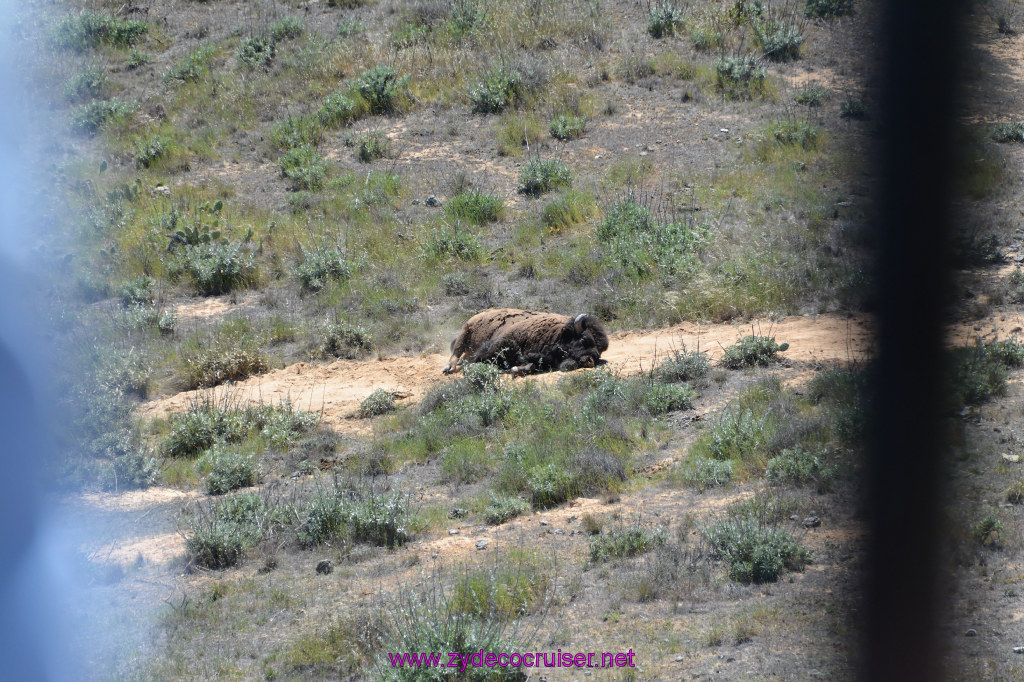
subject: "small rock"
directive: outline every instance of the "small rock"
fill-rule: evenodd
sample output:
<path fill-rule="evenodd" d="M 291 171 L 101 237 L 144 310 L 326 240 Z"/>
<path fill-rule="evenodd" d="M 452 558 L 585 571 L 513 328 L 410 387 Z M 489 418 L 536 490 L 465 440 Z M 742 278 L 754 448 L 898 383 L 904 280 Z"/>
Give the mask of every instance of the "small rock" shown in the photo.
<path fill-rule="evenodd" d="M 171 191 L 167 186 L 161 185 L 157 185 L 153 190 L 154 194 L 159 194 L 165 196 L 171 196 Z"/>
<path fill-rule="evenodd" d="M 460 531 L 457 529 L 449 529 L 448 533 L 450 534 L 448 535 L 458 535 Z"/>
<path fill-rule="evenodd" d="M 412 201 L 412 205 L 418 205 L 421 203 L 419 199 L 413 199 Z"/>
<path fill-rule="evenodd" d="M 966 631 L 965 636 L 970 637 L 976 637 L 978 633 L 977 632 L 976 630 L 972 628 Z"/>
<path fill-rule="evenodd" d="M 790 520 L 794 521 L 798 520 L 799 517 L 796 515 L 792 515 L 788 518 L 790 518 Z"/>
<path fill-rule="evenodd" d="M 431 207 L 441 207 L 442 203 L 435 195 L 430 195 L 426 200 L 426 206 Z"/>
<path fill-rule="evenodd" d="M 477 540 L 476 547 L 479 551 L 480 550 L 486 549 L 489 543 L 489 541 L 485 539 L 482 539 L 478 541 Z"/>
<path fill-rule="evenodd" d="M 1013 652 L 1017 654 L 1024 654 L 1024 646 L 1013 647 Z"/>
<path fill-rule="evenodd" d="M 545 520 L 541 520 L 540 523 L 541 526 L 545 526 L 549 525 L 549 521 Z"/>
<path fill-rule="evenodd" d="M 802 521 L 803 527 L 808 528 L 813 528 L 821 526 L 821 521 L 819 517 L 813 516 L 809 516 Z"/>
<path fill-rule="evenodd" d="M 598 154 L 594 156 L 594 160 L 600 160 L 602 159 L 602 155 L 600 154 Z"/>
<path fill-rule="evenodd" d="M 458 518 L 465 518 L 468 514 L 468 510 L 464 508 L 453 507 L 448 513 L 448 517 L 453 519 Z"/>
<path fill-rule="evenodd" d="M 328 560 L 320 560 L 316 566 L 316 573 L 322 575 L 327 575 L 331 573 L 333 569 L 333 563 Z"/>
<path fill-rule="evenodd" d="M 1020 463 L 1020 455 L 1012 455 L 1003 453 L 1002 457 L 1004 461 L 1011 463 Z"/>
<path fill-rule="evenodd" d="M 558 528 L 554 529 L 554 534 L 560 535 L 564 535 L 565 533 L 564 529 Z"/>
<path fill-rule="evenodd" d="M 674 660 L 677 662 L 682 662 L 684 659 L 685 658 L 681 655 L 677 655 Z"/>
<path fill-rule="evenodd" d="M 729 129 L 725 128 L 721 128 L 719 132 L 723 133 L 727 133 L 730 132 Z"/>

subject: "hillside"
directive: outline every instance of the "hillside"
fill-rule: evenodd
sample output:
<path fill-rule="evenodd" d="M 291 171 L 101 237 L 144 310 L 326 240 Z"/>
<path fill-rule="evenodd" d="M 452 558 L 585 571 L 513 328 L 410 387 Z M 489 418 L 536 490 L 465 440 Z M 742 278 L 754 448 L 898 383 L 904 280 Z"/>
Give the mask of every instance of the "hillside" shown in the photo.
<path fill-rule="evenodd" d="M 523 670 L 535 679 L 851 678 L 865 537 L 858 501 L 873 344 L 870 315 L 873 184 L 869 153 L 877 138 L 876 5 L 868 0 L 691 1 L 687 3 L 459 0 L 163 1 L 84 0 L 26 6 L 16 34 L 38 119 L 39 185 L 53 189 L 33 257 L 50 271 L 40 287 L 59 357 L 55 370 L 64 413 L 60 459 L 47 474 L 82 541 L 71 550 L 83 581 L 82 600 L 67 609 L 87 679 L 427 679 L 423 670 L 390 668 L 387 653 L 431 651 L 635 652 L 636 668 Z M 1024 298 L 1018 180 L 1024 165 L 1017 5 L 994 0 L 975 5 L 957 244 L 958 292 L 950 306 L 952 475 L 948 668 L 956 679 L 1013 679 L 1020 675 L 1021 488 L 1018 456 Z M 606 365 L 513 379 L 482 365 L 442 378 L 451 339 L 467 317 L 492 306 L 593 314 L 611 333 Z M 465 679 L 498 679 L 493 668 L 468 669 Z"/>

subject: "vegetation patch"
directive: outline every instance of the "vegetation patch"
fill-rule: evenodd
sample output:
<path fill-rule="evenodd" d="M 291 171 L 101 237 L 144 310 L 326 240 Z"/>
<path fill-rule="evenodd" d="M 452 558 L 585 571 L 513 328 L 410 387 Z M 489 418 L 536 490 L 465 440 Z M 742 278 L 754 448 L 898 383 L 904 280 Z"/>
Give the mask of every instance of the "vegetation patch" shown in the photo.
<path fill-rule="evenodd" d="M 215 443 L 210 449 L 206 451 L 197 463 L 197 468 L 208 470 L 206 481 L 207 492 L 212 495 L 222 495 L 240 488 L 253 486 L 258 484 L 262 476 L 262 469 L 255 457 L 238 452 L 226 447 L 221 444 Z"/>
<path fill-rule="evenodd" d="M 312 145 L 307 144 L 289 149 L 278 161 L 283 176 L 291 180 L 293 189 L 297 190 L 318 191 L 323 188 L 329 169 L 328 163 Z"/>
<path fill-rule="evenodd" d="M 460 193 L 450 199 L 445 206 L 445 213 L 454 220 L 462 220 L 477 225 L 483 225 L 500 221 L 504 213 L 504 204 L 501 198 L 478 190 L 472 190 Z"/>
<path fill-rule="evenodd" d="M 299 540 L 305 546 L 311 547 L 333 542 L 352 542 L 391 547 L 404 544 L 411 536 L 410 523 L 414 520 L 409 508 L 409 498 L 398 493 L 387 493 L 370 490 L 362 492 L 336 487 L 330 490 L 322 490 L 307 504 L 298 533 Z"/>
<path fill-rule="evenodd" d="M 85 11 L 80 13 L 63 18 L 52 27 L 50 37 L 52 44 L 59 49 L 67 49 L 79 51 L 109 45 L 122 48 L 132 47 L 150 28 L 146 22 L 125 19 L 111 15 L 92 11 Z"/>
<path fill-rule="evenodd" d="M 684 14 L 671 3 L 667 2 L 661 2 L 650 9 L 647 22 L 647 31 L 653 38 L 658 39 L 675 35 L 676 31 L 683 28 L 685 21 Z"/>
<path fill-rule="evenodd" d="M 638 526 L 608 530 L 600 534 L 594 535 L 590 538 L 589 556 L 592 563 L 599 563 L 618 558 L 635 556 L 649 551 L 659 545 L 664 544 L 666 540 L 664 532 L 660 529 L 651 530 Z"/>
<path fill-rule="evenodd" d="M 789 343 L 777 344 L 774 337 L 751 335 L 740 339 L 734 344 L 726 348 L 721 359 L 721 364 L 728 369 L 738 369 L 752 367 L 764 367 L 769 366 L 779 361 L 778 353 L 786 351 L 789 347 Z"/>
<path fill-rule="evenodd" d="M 380 65 L 362 73 L 355 82 L 355 89 L 366 103 L 371 114 L 381 114 L 391 116 L 404 113 L 411 103 L 411 96 L 408 85 L 410 80 L 410 75 L 400 76 L 393 67 L 385 65 Z"/>
<path fill-rule="evenodd" d="M 766 82 L 767 72 L 756 57 L 751 55 L 742 56 L 727 56 L 719 58 L 715 64 L 718 88 L 726 97 L 736 99 L 749 99 L 762 97 L 767 93 Z"/>
<path fill-rule="evenodd" d="M 776 582 L 784 569 L 800 570 L 810 561 L 810 551 L 799 546 L 786 531 L 764 524 L 753 518 L 735 518 L 704 527 L 701 533 L 715 557 L 725 561 L 729 566 L 729 576 L 737 582 L 752 583 Z"/>
<path fill-rule="evenodd" d="M 530 512 L 531 505 L 520 497 L 500 495 L 492 493 L 487 506 L 484 511 L 484 521 L 490 525 L 500 525 L 517 517 Z"/>
<path fill-rule="evenodd" d="M 526 163 L 523 167 L 520 174 L 519 192 L 532 196 L 538 196 L 562 187 L 570 187 L 572 183 L 572 171 L 567 165 L 554 159 L 543 160 L 535 158 Z"/>
<path fill-rule="evenodd" d="M 549 130 L 553 138 L 565 141 L 581 138 L 585 134 L 587 125 L 587 116 L 561 114 L 550 123 Z"/>

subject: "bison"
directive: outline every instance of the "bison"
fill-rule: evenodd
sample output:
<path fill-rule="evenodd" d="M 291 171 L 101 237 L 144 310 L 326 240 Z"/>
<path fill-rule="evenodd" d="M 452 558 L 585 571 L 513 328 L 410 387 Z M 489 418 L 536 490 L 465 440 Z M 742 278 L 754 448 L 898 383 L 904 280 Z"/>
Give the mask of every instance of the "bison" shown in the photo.
<path fill-rule="evenodd" d="M 452 355 L 443 373 L 448 374 L 457 372 L 464 363 L 490 363 L 519 376 L 532 372 L 556 369 L 565 371 L 582 367 L 593 367 L 598 364 L 602 353 L 608 348 L 608 337 L 602 325 L 595 317 L 584 314 L 572 317 L 550 313 L 513 309 L 490 309 L 471 317 L 451 344 Z"/>

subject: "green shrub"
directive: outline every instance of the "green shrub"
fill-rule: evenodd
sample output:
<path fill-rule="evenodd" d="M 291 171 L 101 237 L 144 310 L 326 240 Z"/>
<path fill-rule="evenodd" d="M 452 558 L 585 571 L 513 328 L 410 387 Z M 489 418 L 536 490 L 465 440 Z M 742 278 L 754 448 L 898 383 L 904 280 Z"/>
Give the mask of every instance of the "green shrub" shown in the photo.
<path fill-rule="evenodd" d="M 353 20 L 344 20 L 339 22 L 337 33 L 339 37 L 343 39 L 366 31 L 365 27 L 361 22 Z"/>
<path fill-rule="evenodd" d="M 367 134 L 359 136 L 355 141 L 357 149 L 357 156 L 359 161 L 365 163 L 369 163 L 374 160 L 386 157 L 390 152 L 390 139 L 381 131 L 373 131 Z"/>
<path fill-rule="evenodd" d="M 148 30 L 148 24 L 141 21 L 128 20 L 102 13 L 87 11 L 66 17 L 53 26 L 50 33 L 50 40 L 55 47 L 80 51 L 105 45 L 110 45 L 123 48 L 133 46 Z"/>
<path fill-rule="evenodd" d="M 578 490 L 577 482 L 571 473 L 552 463 L 536 466 L 527 473 L 526 486 L 530 501 L 534 508 L 548 508 L 557 506 L 575 497 Z"/>
<path fill-rule="evenodd" d="M 988 346 L 977 345 L 951 349 L 951 393 L 948 406 L 952 409 L 965 405 L 976 405 L 1004 392 L 1008 375 L 1006 359 L 1015 362 L 1014 354 L 1005 354 Z"/>
<path fill-rule="evenodd" d="M 840 113 L 842 118 L 850 118 L 858 120 L 862 120 L 868 118 L 869 114 L 869 110 L 865 101 L 859 97 L 852 96 L 843 100 L 840 105 Z"/>
<path fill-rule="evenodd" d="M 140 448 L 133 448 L 121 455 L 115 457 L 112 461 L 112 470 L 114 478 L 112 485 L 113 490 L 143 489 L 150 487 L 156 483 L 160 473 L 160 467 L 155 457 L 144 455 Z"/>
<path fill-rule="evenodd" d="M 794 61 L 800 58 L 800 48 L 804 39 L 797 26 L 781 21 L 768 20 L 762 21 L 758 20 L 751 23 L 755 34 L 757 43 L 763 51 L 766 58 L 775 62 L 785 62 Z"/>
<path fill-rule="evenodd" d="M 189 389 L 211 387 L 229 381 L 239 381 L 249 376 L 267 371 L 270 366 L 268 361 L 259 348 L 259 341 L 245 320 L 233 320 L 223 324 L 212 334 L 196 334 L 183 342 L 179 351 L 180 370 Z"/>
<path fill-rule="evenodd" d="M 605 219 L 597 229 L 596 236 L 602 247 L 606 259 L 629 277 L 643 279 L 656 273 L 673 276 L 687 272 L 694 267 L 699 250 L 704 246 L 711 232 L 705 225 L 692 225 L 681 222 L 663 222 L 656 220 L 649 209 L 631 195 L 613 205 L 607 210 Z"/>
<path fill-rule="evenodd" d="M 395 400 L 393 392 L 385 389 L 376 389 L 365 399 L 360 403 L 359 414 L 362 418 L 367 418 L 395 411 Z"/>
<path fill-rule="evenodd" d="M 203 295 L 220 295 L 251 283 L 256 277 L 256 264 L 252 252 L 242 244 L 229 245 L 219 241 L 186 246 L 180 249 L 165 263 L 172 280 L 176 280 L 185 274 L 191 279 L 199 293 Z"/>
<path fill-rule="evenodd" d="M 975 524 L 971 529 L 972 535 L 977 542 L 983 546 L 998 547 L 1001 542 L 1002 533 L 1004 528 L 1003 523 L 992 514 L 986 516 Z"/>
<path fill-rule="evenodd" d="M 164 75 L 164 81 L 168 83 L 172 81 L 187 82 L 198 82 L 203 75 L 209 71 L 211 61 L 214 54 L 214 47 L 206 46 L 191 52 L 185 57 L 174 64 Z"/>
<path fill-rule="evenodd" d="M 302 258 L 295 271 L 295 275 L 299 278 L 303 292 L 317 292 L 321 290 L 331 281 L 345 281 L 349 279 L 352 273 L 352 266 L 346 253 L 339 249 L 330 249 L 322 246 L 308 250 L 302 247 Z"/>
<path fill-rule="evenodd" d="M 479 261 L 483 255 L 483 247 L 480 238 L 475 234 L 459 228 L 458 222 L 454 225 L 444 225 L 440 228 L 432 229 L 424 247 L 425 252 L 429 257 L 439 261 L 451 259 L 466 261 Z"/>
<path fill-rule="evenodd" d="M 577 139 L 583 136 L 586 132 L 587 116 L 569 115 L 558 115 L 551 123 L 549 129 L 552 136 L 557 139 L 565 141 Z"/>
<path fill-rule="evenodd" d="M 170 139 L 165 136 L 157 134 L 135 141 L 135 160 L 137 165 L 141 168 L 149 168 L 160 159 L 166 156 L 171 145 Z"/>
<path fill-rule="evenodd" d="M 670 356 L 661 362 L 654 371 L 654 376 L 659 380 L 665 382 L 693 382 L 703 380 L 710 370 L 710 363 L 706 353 L 698 351 L 688 351 L 684 348 L 680 351 L 676 351 Z"/>
<path fill-rule="evenodd" d="M 690 456 L 682 472 L 682 477 L 685 482 L 703 492 L 711 488 L 725 485 L 731 482 L 733 474 L 733 466 L 732 462 L 697 456 Z"/>
<path fill-rule="evenodd" d="M 1018 480 L 1008 487 L 1004 494 L 1004 499 L 1008 504 L 1019 505 L 1024 504 L 1024 480 Z"/>
<path fill-rule="evenodd" d="M 328 162 L 310 145 L 305 145 L 289 149 L 278 161 L 282 174 L 291 180 L 293 188 L 297 190 L 318 191 L 323 188 L 329 168 Z"/>
<path fill-rule="evenodd" d="M 747 99 L 763 94 L 765 86 L 766 71 L 757 58 L 751 55 L 720 57 L 715 64 L 718 88 L 728 97 L 743 99 Z"/>
<path fill-rule="evenodd" d="M 212 495 L 221 495 L 243 487 L 249 487 L 258 484 L 261 476 L 261 468 L 253 455 L 247 455 L 227 449 L 215 444 L 203 456 L 200 460 L 198 466 L 204 469 L 209 469 L 206 481 L 207 492 Z"/>
<path fill-rule="evenodd" d="M 651 8 L 648 16 L 647 31 L 653 38 L 658 39 L 675 35 L 676 30 L 682 28 L 684 24 L 684 16 L 682 12 L 669 2 L 662 2 Z"/>
<path fill-rule="evenodd" d="M 502 217 L 504 210 L 504 205 L 501 198 L 476 190 L 472 190 L 458 194 L 450 199 L 445 206 L 445 213 L 454 220 L 463 220 L 476 225 L 482 225 L 499 221 Z"/>
<path fill-rule="evenodd" d="M 451 601 L 451 609 L 481 617 L 510 618 L 534 613 L 542 603 L 550 585 L 550 580 L 534 553 L 523 550 L 513 550 L 497 561 L 493 567 L 481 567 L 466 573 L 457 580 Z"/>
<path fill-rule="evenodd" d="M 298 531 L 300 542 L 306 546 L 317 546 L 347 536 L 351 541 L 391 547 L 405 543 L 409 537 L 408 524 L 411 520 L 407 497 L 396 493 L 388 495 L 369 492 L 365 497 L 352 492 L 336 489 L 332 491 L 321 491 L 307 505 L 304 520 Z"/>
<path fill-rule="evenodd" d="M 768 366 L 778 361 L 778 353 L 789 349 L 789 343 L 777 344 L 774 337 L 751 335 L 740 339 L 734 344 L 726 348 L 721 359 L 721 364 L 728 369 L 736 369 L 759 366 L 763 367 Z"/>
<path fill-rule="evenodd" d="M 64 84 L 63 91 L 65 99 L 71 102 L 80 102 L 101 97 L 106 90 L 109 79 L 103 70 L 95 66 L 90 66 L 68 79 Z"/>
<path fill-rule="evenodd" d="M 323 126 L 318 118 L 310 116 L 299 116 L 297 117 L 289 117 L 272 128 L 269 136 L 272 143 L 279 149 L 284 151 L 307 146 L 315 148 L 323 141 Z"/>
<path fill-rule="evenodd" d="M 639 54 L 631 53 L 621 59 L 617 65 L 615 70 L 618 77 L 627 83 L 634 84 L 652 76 L 656 73 L 656 69 L 653 60 L 645 55 Z"/>
<path fill-rule="evenodd" d="M 813 484 L 820 493 L 828 492 L 831 488 L 836 475 L 836 466 L 830 462 L 827 452 L 813 453 L 802 448 L 797 447 L 784 450 L 777 456 L 768 461 L 765 477 L 770 483 L 781 484 L 802 485 Z"/>
<path fill-rule="evenodd" d="M 125 282 L 117 287 L 116 293 L 123 306 L 142 305 L 152 305 L 154 298 L 153 289 L 155 282 L 152 278 L 143 275 L 135 279 Z"/>
<path fill-rule="evenodd" d="M 400 77 L 394 68 L 386 65 L 379 65 L 360 75 L 355 84 L 355 88 L 366 103 L 371 114 L 395 115 L 403 112 L 408 105 L 410 98 L 408 87 L 410 75 Z"/>
<path fill-rule="evenodd" d="M 321 126 L 330 129 L 338 128 L 349 124 L 356 119 L 356 104 L 351 98 L 341 93 L 332 93 L 326 97 L 317 113 L 317 117 Z"/>
<path fill-rule="evenodd" d="M 589 543 L 589 555 L 591 563 L 599 563 L 608 561 L 615 558 L 629 557 L 639 555 L 665 543 L 665 535 L 661 529 L 651 531 L 637 526 L 623 529 L 614 529 L 591 537 Z"/>
<path fill-rule="evenodd" d="M 419 44 L 426 44 L 429 39 L 431 31 L 429 26 L 407 22 L 397 26 L 392 30 L 391 37 L 391 45 L 395 48 L 400 50 L 409 48 Z"/>
<path fill-rule="evenodd" d="M 1024 122 L 1002 122 L 992 125 L 990 132 L 990 137 L 995 141 L 1001 143 L 1024 143 Z M 67 86 L 64 91 L 67 92 Z"/>
<path fill-rule="evenodd" d="M 502 66 L 494 69 L 470 91 L 469 95 L 475 113 L 499 113 L 509 107 L 515 106 L 522 98 L 525 92 L 522 73 Z"/>
<path fill-rule="evenodd" d="M 112 98 L 108 100 L 99 100 L 80 105 L 72 109 L 70 113 L 70 127 L 75 132 L 94 135 L 106 124 L 123 120 L 136 108 L 134 104 L 123 101 L 117 98 Z"/>
<path fill-rule="evenodd" d="M 796 103 L 804 105 L 813 108 L 822 106 L 825 101 L 831 97 L 831 90 L 817 84 L 811 84 L 801 89 L 793 98 Z"/>
<path fill-rule="evenodd" d="M 809 17 L 826 18 L 831 18 L 853 14 L 853 10 L 854 0 L 806 0 L 804 14 Z"/>
<path fill-rule="evenodd" d="M 529 503 L 517 496 L 505 496 L 492 493 L 488 504 L 484 511 L 484 521 L 490 525 L 500 525 L 516 517 L 529 513 L 531 508 Z"/>
<path fill-rule="evenodd" d="M 303 21 L 296 17 L 289 16 L 281 19 L 273 24 L 270 29 L 270 35 L 273 40 L 278 42 L 296 38 L 302 35 L 304 31 Z"/>
<path fill-rule="evenodd" d="M 242 493 L 220 501 L 206 509 L 200 508 L 190 522 L 192 534 L 186 540 L 186 552 L 192 565 L 213 569 L 222 569 L 237 565 L 243 559 L 245 552 L 263 539 L 268 510 L 264 501 L 258 494 Z"/>
<path fill-rule="evenodd" d="M 318 358 L 336 358 L 351 359 L 359 357 L 372 349 L 372 343 L 366 329 L 343 321 L 328 325 L 321 333 L 321 339 L 314 352 L 314 356 Z"/>
<path fill-rule="evenodd" d="M 699 51 L 705 52 L 721 48 L 724 44 L 724 37 L 721 32 L 711 27 L 703 26 L 699 26 L 692 28 L 689 34 L 690 39 L 695 49 Z"/>
<path fill-rule="evenodd" d="M 170 433 L 162 440 L 161 449 L 164 455 L 174 457 L 194 457 L 218 443 L 238 443 L 257 436 L 264 439 L 272 447 L 283 450 L 294 440 L 315 428 L 319 421 L 318 415 L 295 410 L 289 401 L 283 401 L 277 405 L 267 404 L 252 405 L 242 408 L 228 404 L 218 405 L 211 400 L 193 400 L 185 411 L 172 416 L 170 420 Z"/>
<path fill-rule="evenodd" d="M 543 160 L 539 159 L 532 159 L 523 166 L 520 176 L 519 192 L 527 195 L 538 196 L 561 187 L 570 187 L 572 183 L 572 171 L 567 165 L 554 159 Z"/>
<path fill-rule="evenodd" d="M 737 582 L 754 583 L 775 582 L 784 569 L 799 570 L 809 561 L 810 551 L 802 548 L 783 530 L 764 525 L 752 518 L 740 518 L 724 521 L 704 528 L 701 532 L 716 558 L 726 561 L 730 567 L 730 577 Z"/>
<path fill-rule="evenodd" d="M 769 415 L 761 414 L 753 409 L 736 406 L 729 406 L 711 427 L 708 453 L 713 459 L 743 461 L 760 455 L 767 446 Z"/>
<path fill-rule="evenodd" d="M 274 38 L 265 36 L 250 36 L 242 40 L 237 53 L 237 59 L 241 65 L 251 70 L 258 68 L 265 68 L 269 66 L 276 54 L 276 42 Z"/>
<path fill-rule="evenodd" d="M 152 57 L 146 53 L 142 53 L 133 49 L 125 63 L 125 68 L 129 70 L 134 70 L 142 67 L 152 62 Z"/>

